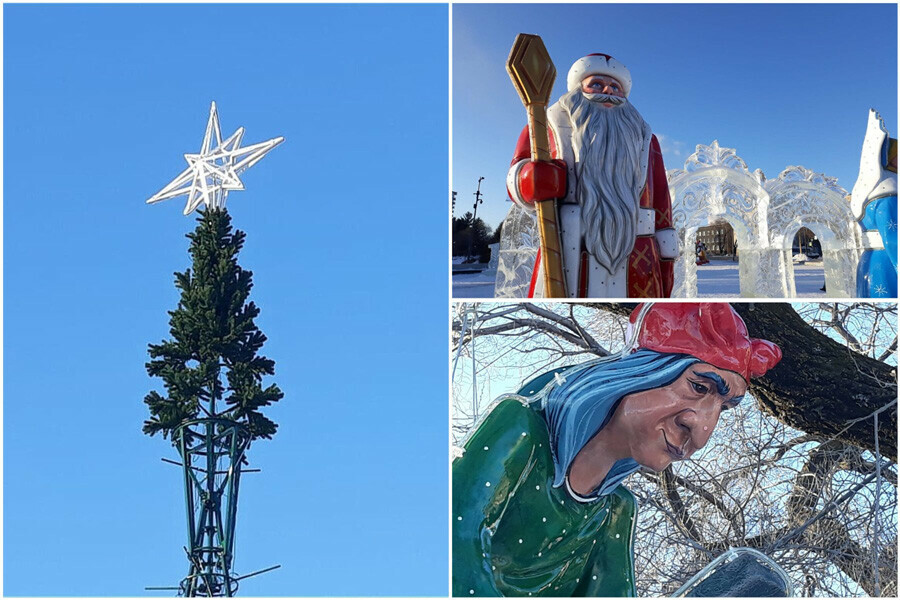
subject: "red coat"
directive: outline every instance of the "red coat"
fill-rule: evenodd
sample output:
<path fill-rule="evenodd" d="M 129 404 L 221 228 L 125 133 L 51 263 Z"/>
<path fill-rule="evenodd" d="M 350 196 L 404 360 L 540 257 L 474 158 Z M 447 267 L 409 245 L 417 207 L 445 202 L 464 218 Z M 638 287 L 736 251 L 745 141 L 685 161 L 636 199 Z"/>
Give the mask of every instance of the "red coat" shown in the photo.
<path fill-rule="evenodd" d="M 674 245 L 674 229 L 672 225 L 671 202 L 662 154 L 656 136 L 652 134 L 649 151 L 648 173 L 645 185 L 640 196 L 640 208 L 655 209 L 654 233 L 637 236 L 628 260 L 627 283 L 627 297 L 656 298 L 670 296 L 673 286 L 674 252 L 670 249 L 666 249 L 671 258 L 662 258 L 660 251 L 659 239 L 664 238 L 666 244 Z M 511 166 L 531 157 L 529 129 L 526 125 L 519 138 Z M 581 260 L 576 297 L 587 297 L 588 255 L 582 243 Z M 560 158 L 552 130 L 549 134 L 552 158 Z M 535 265 L 529 297 L 533 297 L 540 256 L 539 252 Z"/>

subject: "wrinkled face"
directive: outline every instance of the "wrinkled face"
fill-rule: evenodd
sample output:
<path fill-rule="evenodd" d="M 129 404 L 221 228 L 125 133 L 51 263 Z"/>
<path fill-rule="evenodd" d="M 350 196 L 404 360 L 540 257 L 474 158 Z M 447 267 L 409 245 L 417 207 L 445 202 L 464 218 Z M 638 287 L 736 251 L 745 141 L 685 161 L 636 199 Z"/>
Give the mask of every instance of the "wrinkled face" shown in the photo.
<path fill-rule="evenodd" d="M 620 82 L 613 77 L 602 75 L 590 75 L 582 80 L 582 92 L 586 94 L 603 94 L 617 98 L 625 98 L 624 89 Z M 608 107 L 616 106 L 621 103 L 611 99 L 610 101 L 600 102 L 601 105 Z"/>
<path fill-rule="evenodd" d="M 703 363 L 697 363 L 688 367 L 676 381 L 664 387 L 628 395 L 623 398 L 610 424 L 616 423 L 630 446 L 632 458 L 643 466 L 661 471 L 674 461 L 686 459 L 708 442 L 723 410 L 727 410 L 737 405 L 746 391 L 747 385 L 741 375 Z"/>

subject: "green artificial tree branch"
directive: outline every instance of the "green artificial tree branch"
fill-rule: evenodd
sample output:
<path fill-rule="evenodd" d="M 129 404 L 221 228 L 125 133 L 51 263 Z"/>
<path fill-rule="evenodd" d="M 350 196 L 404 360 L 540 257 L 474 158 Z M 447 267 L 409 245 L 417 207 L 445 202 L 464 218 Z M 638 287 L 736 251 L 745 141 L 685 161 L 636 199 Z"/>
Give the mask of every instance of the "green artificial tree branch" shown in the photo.
<path fill-rule="evenodd" d="M 246 236 L 241 230 L 232 231 L 230 215 L 223 209 L 211 209 L 200 213 L 197 228 L 186 236 L 190 241 L 191 268 L 175 273 L 175 286 L 180 292 L 178 306 L 170 313 L 170 338 L 158 344 L 148 344 L 150 360 L 146 364 L 148 375 L 162 379 L 165 395 L 153 390 L 144 399 L 151 417 L 143 423 L 143 432 L 151 436 L 160 433 L 166 438 L 180 425 L 201 415 L 231 418 L 247 427 L 252 439 L 273 437 L 278 425 L 263 415 L 261 409 L 283 399 L 283 394 L 275 383 L 263 388 L 262 377 L 274 375 L 274 361 L 258 354 L 267 339 L 254 322 L 261 310 L 248 299 L 252 288 L 252 272 L 242 269 L 237 260 Z"/>

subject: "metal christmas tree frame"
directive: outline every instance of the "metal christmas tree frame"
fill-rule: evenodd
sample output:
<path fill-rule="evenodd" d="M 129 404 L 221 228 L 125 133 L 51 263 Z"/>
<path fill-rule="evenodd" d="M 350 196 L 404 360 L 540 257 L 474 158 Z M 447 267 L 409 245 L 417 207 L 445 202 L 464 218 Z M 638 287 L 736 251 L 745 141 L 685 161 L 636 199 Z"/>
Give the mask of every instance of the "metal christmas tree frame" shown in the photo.
<path fill-rule="evenodd" d="M 184 596 L 233 596 L 237 589 L 237 579 L 232 574 L 237 503 L 242 461 L 250 442 L 250 437 L 245 427 L 230 419 L 212 417 L 185 422 L 175 430 L 175 439 L 182 461 L 188 522 L 189 548 L 186 549 L 191 566 L 189 574 L 180 584 L 180 594 Z"/>
<path fill-rule="evenodd" d="M 254 436 L 245 424 L 227 416 L 228 410 L 218 412 L 214 395 L 207 401 L 200 401 L 201 418 L 186 419 L 171 431 L 173 443 L 179 452 L 181 462 L 166 459 L 162 460 L 182 467 L 187 517 L 188 545 L 184 548 L 190 563 L 190 571 L 177 587 L 148 587 L 147 590 L 176 590 L 180 596 L 235 596 L 240 580 L 275 569 L 279 565 L 237 577 L 233 571 L 236 515 L 241 474 L 259 469 L 241 469 L 246 462 L 245 454 Z M 240 144 L 244 131 L 242 127 L 223 142 L 215 103 L 213 101 L 200 152 L 196 154 L 185 154 L 189 167 L 146 202 L 153 203 L 187 194 L 187 200 L 183 214 L 188 215 L 203 203 L 207 210 L 223 209 L 228 191 L 244 189 L 238 175 L 259 161 L 266 153 L 285 139 L 280 137 L 242 148 Z"/>

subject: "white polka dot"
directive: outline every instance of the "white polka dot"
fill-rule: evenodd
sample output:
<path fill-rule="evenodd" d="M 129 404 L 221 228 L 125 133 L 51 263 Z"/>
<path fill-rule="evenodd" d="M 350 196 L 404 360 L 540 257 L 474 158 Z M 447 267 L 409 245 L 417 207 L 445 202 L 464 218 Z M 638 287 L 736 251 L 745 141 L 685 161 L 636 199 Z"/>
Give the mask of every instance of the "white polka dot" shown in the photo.
<path fill-rule="evenodd" d="M 484 446 L 484 450 L 486 451 L 490 449 L 489 448 L 488 446 Z"/>
<path fill-rule="evenodd" d="M 544 516 L 542 519 L 542 522 L 546 522 L 547 520 L 546 516 L 545 518 Z"/>
<path fill-rule="evenodd" d="M 536 485 L 536 490 L 540 490 L 540 485 Z"/>
<path fill-rule="evenodd" d="M 495 572 L 496 568 L 495 566 L 494 566 L 492 566 L 492 570 L 494 570 Z"/>
<path fill-rule="evenodd" d="M 620 534 L 616 534 L 616 539 L 619 539 L 620 538 Z"/>
<path fill-rule="evenodd" d="M 520 538 L 518 541 L 518 543 L 522 544 L 523 543 L 523 539 Z"/>
<path fill-rule="evenodd" d="M 470 595 L 474 594 L 474 590 L 472 589 L 469 590 Z"/>
<path fill-rule="evenodd" d="M 580 579 L 576 578 L 576 583 L 579 583 Z"/>
<path fill-rule="evenodd" d="M 597 576 L 595 574 L 592 578 L 593 580 L 597 580 Z"/>
<path fill-rule="evenodd" d="M 522 432 L 522 437 L 526 437 L 527 433 L 526 435 L 526 432 Z"/>
<path fill-rule="evenodd" d="M 572 552 L 571 550 L 571 554 L 574 555 L 575 551 L 573 550 Z"/>
<path fill-rule="evenodd" d="M 564 534 L 566 533 L 566 529 L 563 529 L 562 532 Z"/>
<path fill-rule="evenodd" d="M 540 552 L 536 555 L 539 557 L 543 556 L 542 555 L 542 552 Z"/>
<path fill-rule="evenodd" d="M 585 521 L 588 517 L 586 514 L 584 517 Z"/>
<path fill-rule="evenodd" d="M 490 485 L 490 482 L 486 482 L 485 486 L 488 487 L 490 487 L 491 483 Z"/>
<path fill-rule="evenodd" d="M 462 516 L 458 516 L 457 519 L 458 521 L 462 521 L 463 519 L 463 517 Z"/>

